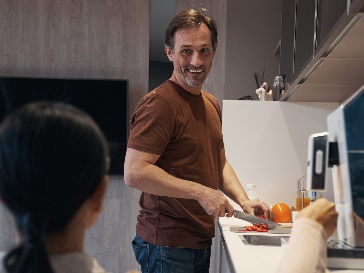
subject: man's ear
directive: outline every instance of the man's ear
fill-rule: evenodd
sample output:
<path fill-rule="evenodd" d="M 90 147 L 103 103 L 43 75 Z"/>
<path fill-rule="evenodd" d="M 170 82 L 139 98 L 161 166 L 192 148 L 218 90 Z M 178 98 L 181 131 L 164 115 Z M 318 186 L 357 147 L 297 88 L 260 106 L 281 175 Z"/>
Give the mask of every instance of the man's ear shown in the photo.
<path fill-rule="evenodd" d="M 170 61 L 173 61 L 172 56 L 173 52 L 169 47 L 165 46 L 165 49 L 164 47 L 167 56 Z"/>
<path fill-rule="evenodd" d="M 216 53 L 217 45 L 219 43 L 216 43 L 213 48 L 214 55 Z"/>

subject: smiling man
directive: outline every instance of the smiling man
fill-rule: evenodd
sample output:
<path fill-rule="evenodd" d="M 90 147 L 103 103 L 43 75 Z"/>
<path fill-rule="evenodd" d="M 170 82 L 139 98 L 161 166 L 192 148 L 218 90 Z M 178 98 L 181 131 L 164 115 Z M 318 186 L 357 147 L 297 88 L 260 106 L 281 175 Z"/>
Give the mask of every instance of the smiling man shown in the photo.
<path fill-rule="evenodd" d="M 170 45 L 166 44 L 165 50 L 170 61 L 172 61 L 174 65 L 174 71 L 171 80 L 182 86 L 187 91 L 197 95 L 199 94 L 203 83 L 211 69 L 213 59 L 216 51 L 217 41 L 212 41 L 210 30 L 206 24 L 200 24 L 193 28 L 188 28 L 179 30 L 174 40 L 170 42 L 167 39 L 167 43 L 173 43 Z"/>
<path fill-rule="evenodd" d="M 141 209 L 137 219 L 136 235 L 132 243 L 135 255 L 143 272 L 198 272 L 205 273 L 209 272 L 212 239 L 214 235 L 216 217 L 233 216 L 233 208 L 223 193 L 240 205 L 243 210 L 251 214 L 264 214 L 265 218 L 269 218 L 269 209 L 264 203 L 250 201 L 233 170 L 226 160 L 222 133 L 221 112 L 218 102 L 212 95 L 202 89 L 202 85 L 211 69 L 217 46 L 217 32 L 216 23 L 206 15 L 194 10 L 188 10 L 180 13 L 173 18 L 166 31 L 165 50 L 169 60 L 173 62 L 174 70 L 170 79 L 144 97 L 138 105 L 131 120 L 131 127 L 124 169 L 124 178 L 127 185 L 142 191 L 140 202 Z"/>

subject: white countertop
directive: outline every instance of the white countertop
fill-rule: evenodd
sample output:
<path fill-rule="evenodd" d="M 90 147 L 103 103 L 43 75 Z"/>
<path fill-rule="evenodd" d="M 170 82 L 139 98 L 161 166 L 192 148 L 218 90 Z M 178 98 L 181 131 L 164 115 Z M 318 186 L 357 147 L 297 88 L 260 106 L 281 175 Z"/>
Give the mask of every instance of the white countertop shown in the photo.
<path fill-rule="evenodd" d="M 231 218 L 221 217 L 218 221 L 222 239 L 231 263 L 232 270 L 230 271 L 237 273 L 265 273 L 276 272 L 280 260 L 284 251 L 284 247 L 272 246 L 265 246 L 245 245 L 239 237 L 239 235 L 248 234 L 246 233 L 238 233 L 230 231 L 230 227 L 241 227 L 247 225 L 251 225 L 251 223 L 233 217 Z M 340 273 L 338 272 L 355 273 L 364 272 L 364 270 L 336 270 L 330 272 Z M 253 234 L 275 236 L 289 236 L 289 234 L 268 234 L 265 232 L 255 232 Z M 252 235 L 253 233 L 247 233 Z"/>
<path fill-rule="evenodd" d="M 267 235 L 267 232 L 236 233 L 230 231 L 230 227 L 240 227 L 252 224 L 250 223 L 233 217 L 229 218 L 224 217 L 219 219 L 219 222 L 222 239 L 224 240 L 226 249 L 230 258 L 231 263 L 236 273 L 250 272 L 251 273 L 265 273 L 274 272 L 277 267 L 284 250 L 284 247 L 270 246 L 257 246 L 245 245 L 239 237 L 239 235 L 246 234 L 256 234 Z M 280 234 L 271 234 L 272 237 Z"/>

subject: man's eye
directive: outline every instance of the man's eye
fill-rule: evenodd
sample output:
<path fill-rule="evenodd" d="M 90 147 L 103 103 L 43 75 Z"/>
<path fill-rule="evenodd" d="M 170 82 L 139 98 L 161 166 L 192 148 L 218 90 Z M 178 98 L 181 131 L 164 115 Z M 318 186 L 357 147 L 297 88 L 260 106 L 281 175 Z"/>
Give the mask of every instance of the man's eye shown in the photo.
<path fill-rule="evenodd" d="M 203 48 L 199 51 L 202 53 L 208 53 L 209 52 L 209 48 Z"/>
<path fill-rule="evenodd" d="M 182 51 L 181 49 L 181 54 L 183 55 L 187 55 L 191 53 L 191 50 L 187 49 L 183 49 Z"/>

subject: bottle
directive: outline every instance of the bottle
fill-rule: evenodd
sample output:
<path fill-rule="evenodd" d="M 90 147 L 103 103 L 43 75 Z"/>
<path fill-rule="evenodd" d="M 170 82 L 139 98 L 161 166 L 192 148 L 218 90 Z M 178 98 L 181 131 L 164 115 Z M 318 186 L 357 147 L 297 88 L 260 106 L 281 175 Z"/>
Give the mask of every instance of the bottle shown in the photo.
<path fill-rule="evenodd" d="M 248 198 L 252 201 L 257 202 L 261 201 L 260 200 L 257 193 L 256 192 L 256 185 L 254 184 L 247 184 L 248 193 L 247 191 Z"/>
<path fill-rule="evenodd" d="M 281 76 L 276 76 L 273 83 L 273 92 L 276 93 L 276 100 L 278 101 L 280 97 L 284 91 L 284 84 L 283 77 Z"/>
<path fill-rule="evenodd" d="M 296 210 L 299 211 L 303 209 L 305 207 L 309 205 L 311 201 L 309 197 L 308 196 L 307 187 L 306 189 L 307 184 L 306 179 L 306 175 L 302 177 L 297 181 L 297 187 L 296 206 Z"/>

